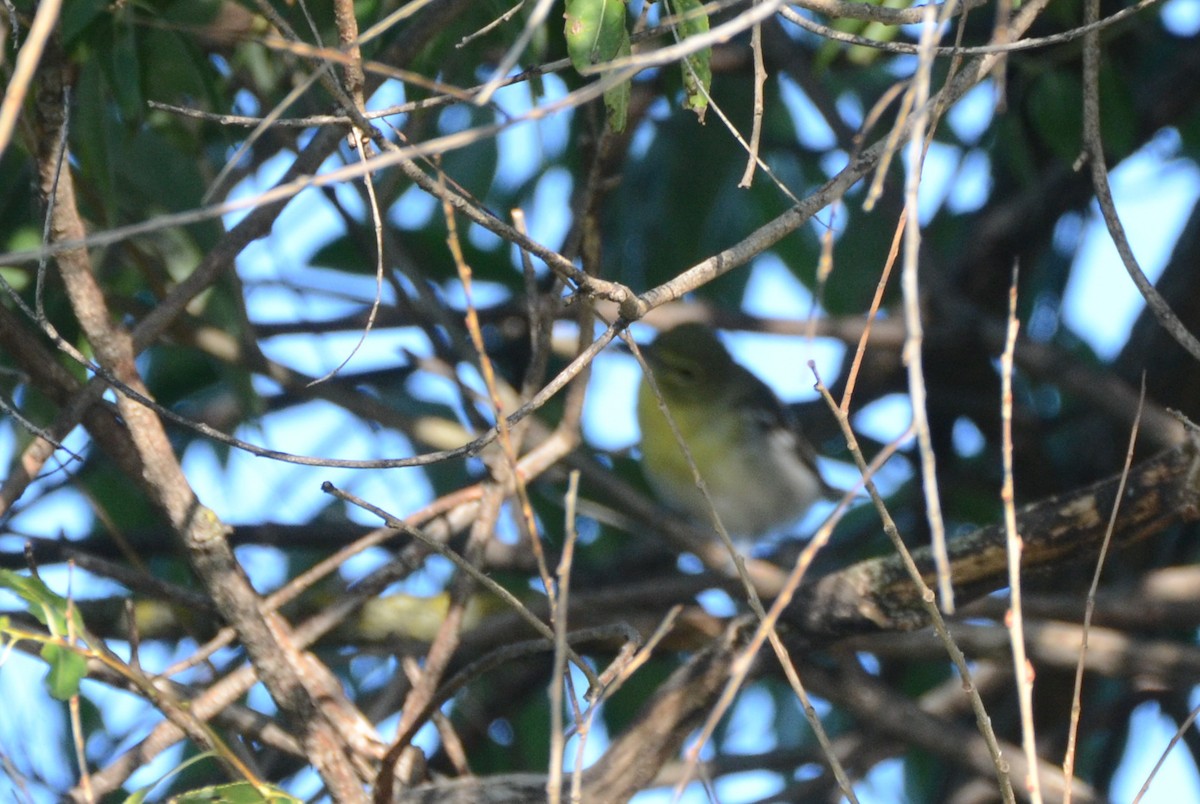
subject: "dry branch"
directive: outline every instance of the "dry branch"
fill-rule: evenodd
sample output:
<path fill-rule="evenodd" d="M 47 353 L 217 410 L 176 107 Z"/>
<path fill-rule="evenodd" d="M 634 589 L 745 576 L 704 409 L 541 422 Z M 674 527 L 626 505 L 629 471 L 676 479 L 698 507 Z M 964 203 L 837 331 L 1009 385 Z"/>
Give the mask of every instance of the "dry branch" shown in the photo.
<path fill-rule="evenodd" d="M 583 800 L 593 804 L 613 804 L 626 801 L 635 793 L 650 784 L 664 763 L 676 756 L 686 738 L 698 725 L 722 689 L 747 635 L 747 620 L 734 620 L 721 637 L 674 672 L 645 706 L 632 727 L 615 740 L 603 757 L 584 772 Z M 546 776 L 537 774 L 513 774 L 503 776 L 461 779 L 422 786 L 406 792 L 396 799 L 397 804 L 523 804 L 544 799 Z"/>
<path fill-rule="evenodd" d="M 917 591 L 896 555 L 866 561 L 802 586 L 784 619 L 813 642 L 825 642 L 852 634 L 888 630 L 912 630 L 929 624 Z M 1017 529 L 1024 542 L 1023 572 L 1049 571 L 1092 559 L 1100 547 L 1120 479 L 1115 475 L 1093 485 L 1026 506 L 1017 512 Z M 1158 533 L 1171 526 L 1200 519 L 1200 456 L 1197 430 L 1189 426 L 1189 441 L 1131 468 L 1112 543 L 1121 548 Z M 948 544 L 955 592 L 965 602 L 1006 586 L 1007 570 L 1003 525 L 995 524 L 952 541 Z M 913 551 L 913 556 L 927 581 L 934 579 L 932 556 L 928 548 Z"/>

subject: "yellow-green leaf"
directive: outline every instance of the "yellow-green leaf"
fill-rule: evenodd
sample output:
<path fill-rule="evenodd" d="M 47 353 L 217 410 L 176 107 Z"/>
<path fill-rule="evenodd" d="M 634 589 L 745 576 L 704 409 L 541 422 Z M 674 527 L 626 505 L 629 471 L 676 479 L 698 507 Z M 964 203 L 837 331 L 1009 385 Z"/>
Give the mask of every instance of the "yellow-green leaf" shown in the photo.
<path fill-rule="evenodd" d="M 67 636 L 68 601 L 54 592 L 37 577 L 19 574 L 10 570 L 0 569 L 0 587 L 9 589 L 26 601 L 29 613 L 48 628 L 51 634 L 58 636 Z M 76 609 L 70 609 L 75 634 L 82 633 L 82 622 Z"/>
<path fill-rule="evenodd" d="M 83 624 L 77 610 L 70 606 L 68 601 L 51 590 L 36 576 L 19 574 L 9 570 L 0 569 L 0 588 L 6 588 L 14 592 L 26 602 L 26 610 L 47 627 L 50 634 L 57 637 L 65 638 L 70 634 L 80 634 L 83 630 Z M 64 645 L 48 643 L 43 646 L 40 654 L 50 667 L 45 683 L 49 694 L 57 700 L 68 700 L 78 693 L 80 681 L 86 673 L 86 660 L 76 652 Z M 72 625 L 68 629 L 68 617 Z"/>
<path fill-rule="evenodd" d="M 256 786 L 247 781 L 201 788 L 169 799 L 173 804 L 299 804 L 299 800 L 271 786 Z"/>

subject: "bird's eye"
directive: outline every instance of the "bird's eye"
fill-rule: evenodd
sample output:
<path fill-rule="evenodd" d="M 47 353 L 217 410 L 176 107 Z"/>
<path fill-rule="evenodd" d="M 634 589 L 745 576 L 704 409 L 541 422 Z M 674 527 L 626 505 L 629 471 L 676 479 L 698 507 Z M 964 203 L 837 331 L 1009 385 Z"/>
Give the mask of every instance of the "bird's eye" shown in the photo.
<path fill-rule="evenodd" d="M 677 365 L 673 367 L 673 372 L 677 379 L 689 383 L 695 381 L 698 375 L 694 366 L 688 365 Z"/>

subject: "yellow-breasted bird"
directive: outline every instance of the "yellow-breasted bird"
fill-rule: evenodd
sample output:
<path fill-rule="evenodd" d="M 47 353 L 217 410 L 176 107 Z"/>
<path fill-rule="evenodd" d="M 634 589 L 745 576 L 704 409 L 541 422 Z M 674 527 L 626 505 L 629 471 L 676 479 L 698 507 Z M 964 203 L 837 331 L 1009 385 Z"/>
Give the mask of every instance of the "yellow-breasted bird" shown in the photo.
<path fill-rule="evenodd" d="M 762 380 L 734 360 L 714 332 L 702 323 L 685 323 L 661 334 L 643 351 L 656 383 L 708 489 L 716 512 L 730 535 L 754 538 L 797 519 L 817 500 L 837 493 L 823 481 L 816 467 L 816 452 L 802 434 L 791 412 Z M 645 377 L 639 391 L 637 410 L 642 436 L 643 469 L 654 491 L 665 504 L 699 523 L 711 522 L 711 512 Z"/>

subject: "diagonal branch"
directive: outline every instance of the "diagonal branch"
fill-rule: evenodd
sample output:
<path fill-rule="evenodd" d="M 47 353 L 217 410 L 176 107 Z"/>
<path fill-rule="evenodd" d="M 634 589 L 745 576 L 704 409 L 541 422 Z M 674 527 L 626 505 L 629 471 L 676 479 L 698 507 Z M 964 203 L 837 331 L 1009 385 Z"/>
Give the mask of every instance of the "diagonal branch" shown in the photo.
<path fill-rule="evenodd" d="M 720 693 L 744 644 L 749 620 L 733 620 L 721 636 L 675 671 L 644 707 L 632 727 L 615 740 L 603 757 L 585 771 L 582 800 L 594 804 L 614 804 L 627 801 L 635 793 L 651 783 L 665 762 L 677 755 L 684 741 L 701 721 L 708 708 Z M 519 804 L 545 799 L 546 776 L 542 774 L 515 774 L 495 777 L 474 777 L 426 785 L 407 791 L 397 800 L 397 804 Z"/>
<path fill-rule="evenodd" d="M 121 393 L 115 401 L 137 460 L 123 467 L 130 476 L 141 480 L 152 505 L 170 525 L 187 550 L 190 562 L 224 618 L 234 626 L 276 703 L 296 721 L 304 745 L 332 793 L 340 800 L 361 800 L 361 788 L 343 735 L 370 728 L 345 698 L 335 679 L 301 654 L 292 641 L 289 627 L 280 616 L 262 614 L 259 600 L 226 541 L 227 527 L 196 498 L 177 460 L 160 419 L 153 411 Z M 60 136 L 67 123 L 63 103 L 68 68 L 56 43 L 49 48 L 37 93 L 39 142 L 38 166 L 42 192 L 51 202 L 50 232 L 53 242 L 79 240 L 87 233 L 78 212 L 71 171 L 58 172 Z M 149 395 L 135 364 L 134 340 L 127 330 L 114 323 L 86 250 L 78 247 L 62 250 L 55 260 L 72 307 L 100 366 L 138 394 Z"/>
<path fill-rule="evenodd" d="M 1083 39 L 1083 129 L 1085 151 L 1089 161 L 1097 201 L 1112 241 L 1129 275 L 1159 324 L 1196 360 L 1200 362 L 1200 341 L 1192 334 L 1171 309 L 1167 301 L 1144 274 L 1134 254 L 1116 209 L 1109 181 L 1101 130 L 1099 77 L 1100 59 L 1099 31 L 1090 29 Z M 1084 2 L 1085 24 L 1090 25 L 1099 20 L 1099 3 L 1095 0 Z"/>
<path fill-rule="evenodd" d="M 784 618 L 808 640 L 823 644 L 851 634 L 888 630 L 913 630 L 929 623 L 917 591 L 896 555 L 867 560 L 801 587 Z M 1130 469 L 1123 503 L 1112 534 L 1114 547 L 1127 546 L 1177 524 L 1200 520 L 1200 431 L 1190 424 L 1188 441 Z M 1022 572 L 1046 570 L 1095 556 L 1101 545 L 1120 480 L 1118 474 L 1093 485 L 1025 506 L 1017 512 L 1017 528 L 1023 539 Z M 1004 525 L 995 524 L 949 542 L 950 564 L 956 594 L 967 601 L 1006 587 L 1007 573 Z M 933 563 L 928 547 L 913 551 L 913 557 L 925 578 L 933 579 Z"/>

